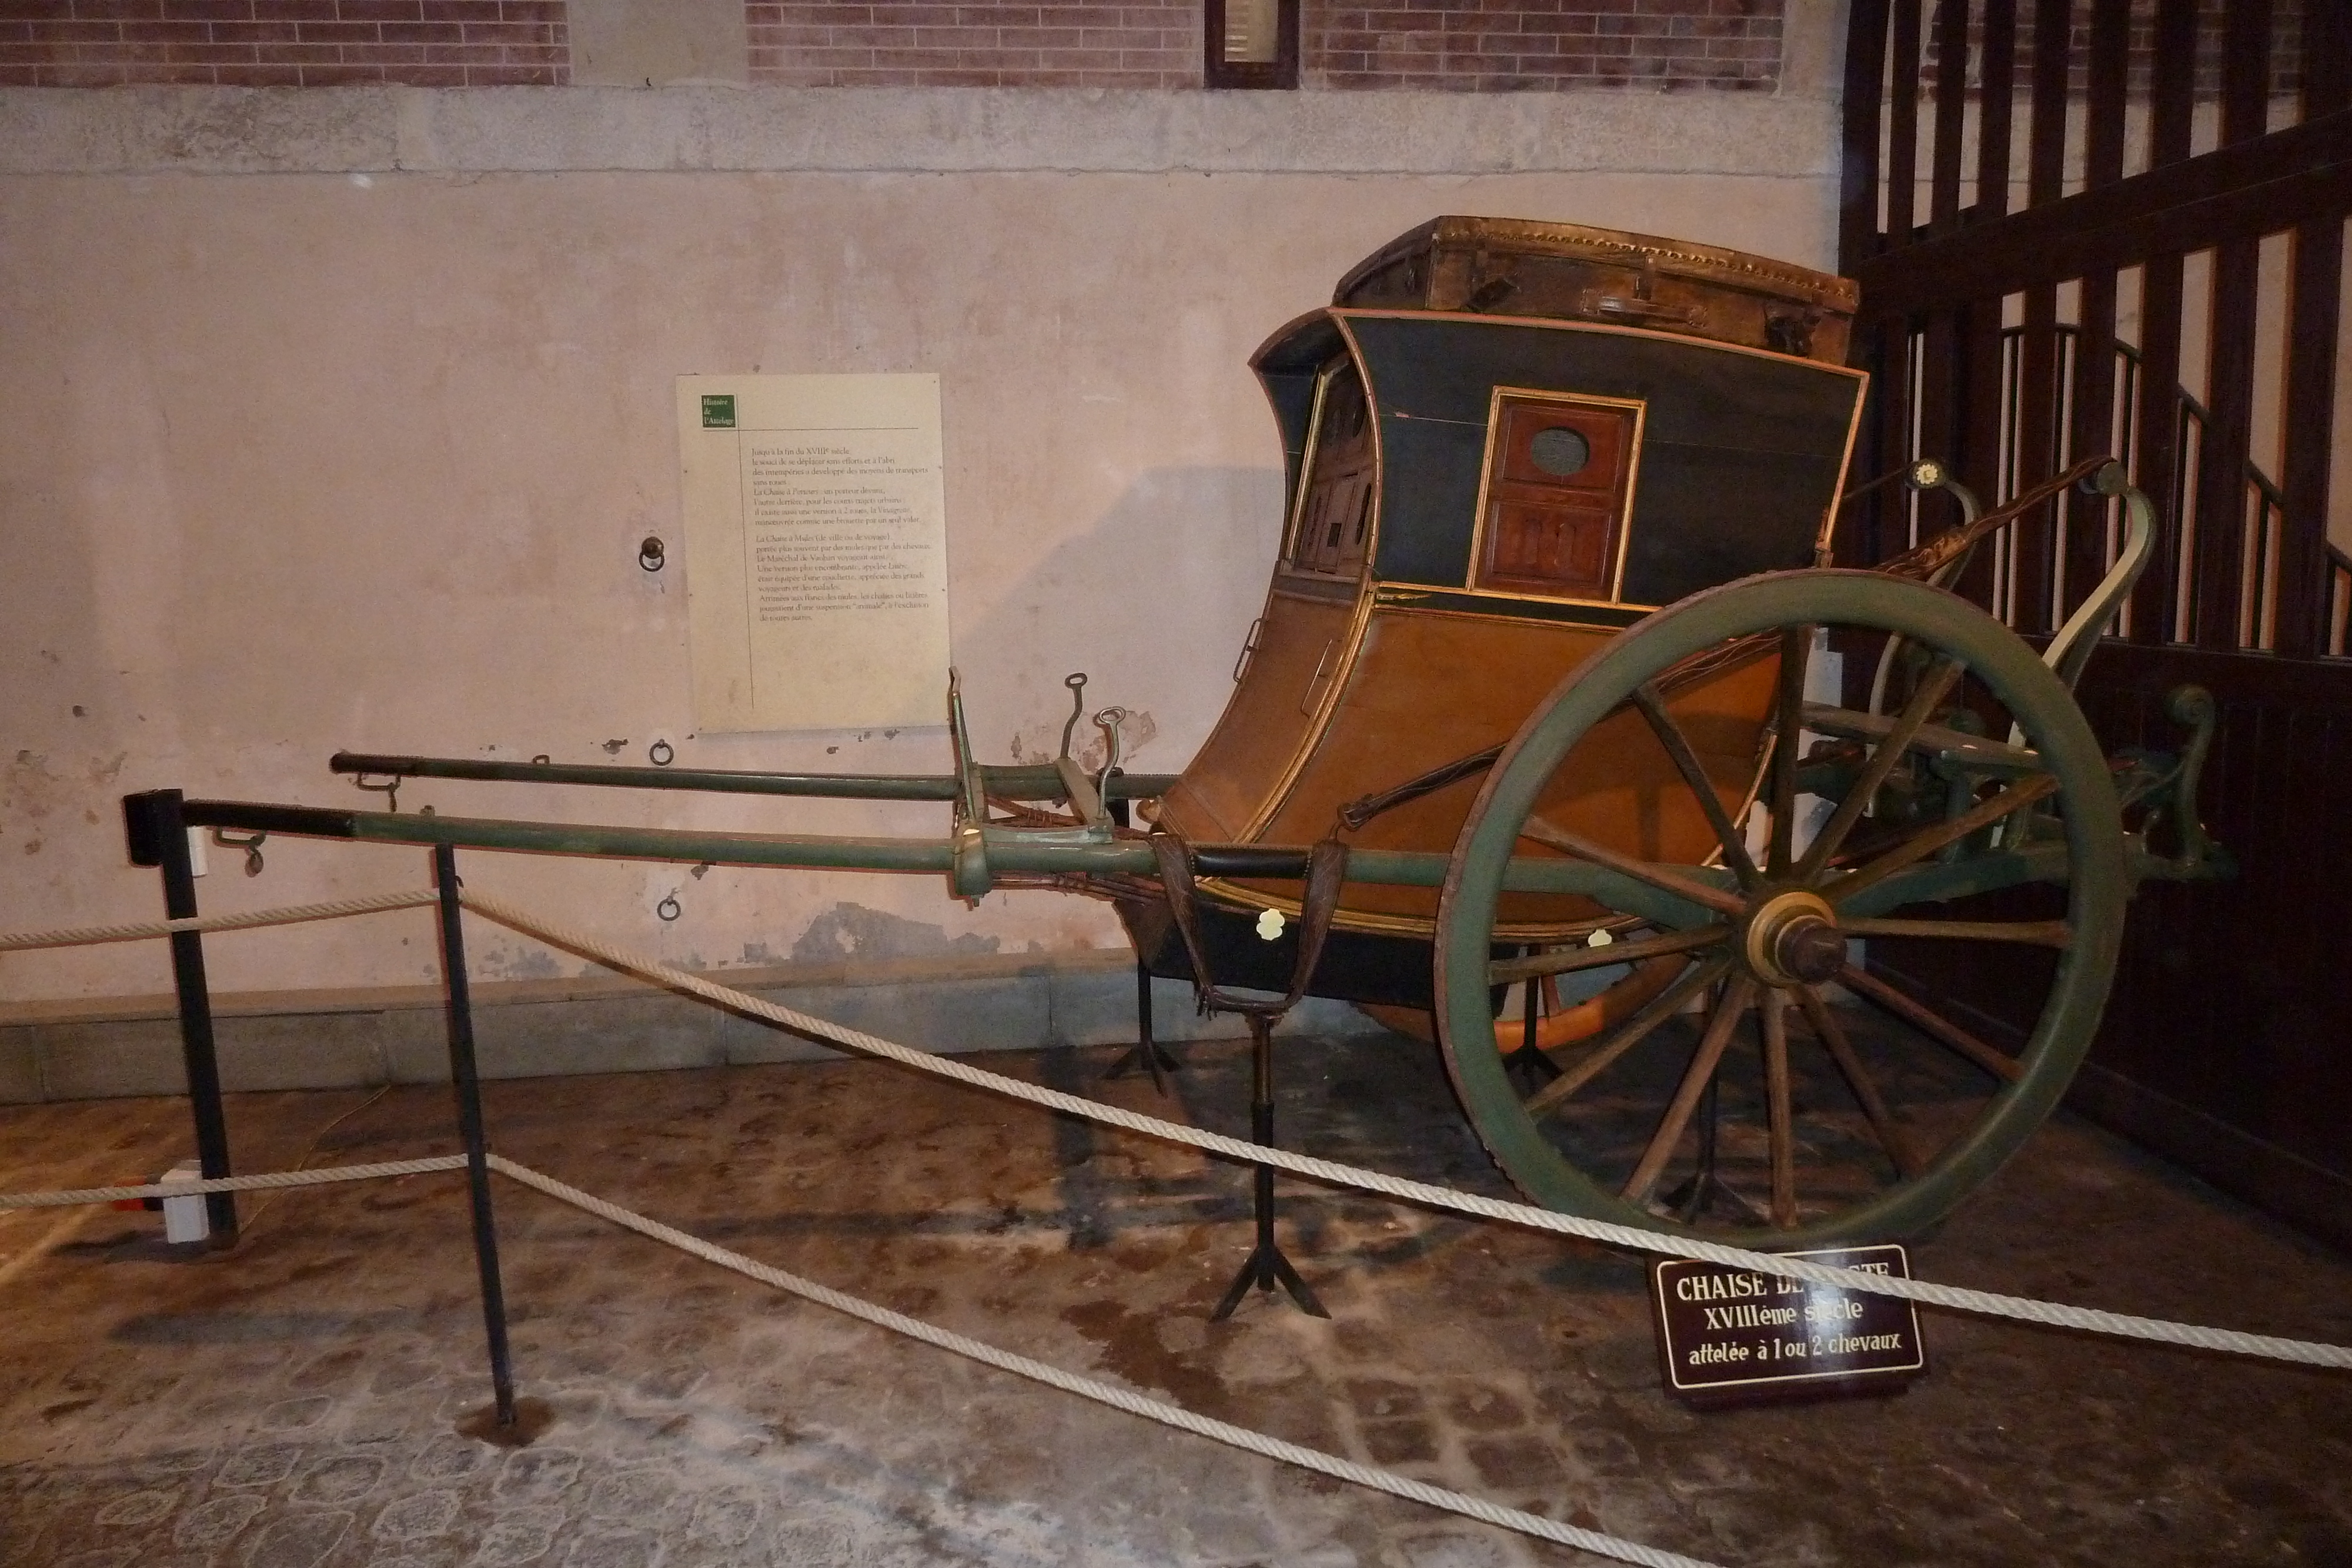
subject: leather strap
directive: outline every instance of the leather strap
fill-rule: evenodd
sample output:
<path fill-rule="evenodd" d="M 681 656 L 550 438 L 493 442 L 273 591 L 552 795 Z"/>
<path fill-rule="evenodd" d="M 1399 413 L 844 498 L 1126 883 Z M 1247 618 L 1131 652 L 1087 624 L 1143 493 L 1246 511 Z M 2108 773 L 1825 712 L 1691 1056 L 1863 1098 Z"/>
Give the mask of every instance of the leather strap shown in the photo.
<path fill-rule="evenodd" d="M 1326 839 L 1311 848 L 1302 902 L 1297 957 L 1288 991 L 1280 998 L 1242 995 L 1218 988 L 1209 966 L 1198 924 L 1197 903 L 1189 847 L 1179 834 L 1162 829 L 1150 836 L 1165 896 L 1192 965 L 1198 1004 L 1204 1014 L 1223 1011 L 1268 1019 L 1281 1017 L 1306 994 L 1329 930 L 1345 877 L 1349 848 L 1336 839 Z"/>
<path fill-rule="evenodd" d="M 1453 783 L 1485 772 L 1498 759 L 1504 748 L 1500 743 L 1428 771 L 1387 790 L 1357 798 L 1339 809 L 1338 822 L 1347 830 L 1357 831 L 1385 811 L 1422 798 Z"/>

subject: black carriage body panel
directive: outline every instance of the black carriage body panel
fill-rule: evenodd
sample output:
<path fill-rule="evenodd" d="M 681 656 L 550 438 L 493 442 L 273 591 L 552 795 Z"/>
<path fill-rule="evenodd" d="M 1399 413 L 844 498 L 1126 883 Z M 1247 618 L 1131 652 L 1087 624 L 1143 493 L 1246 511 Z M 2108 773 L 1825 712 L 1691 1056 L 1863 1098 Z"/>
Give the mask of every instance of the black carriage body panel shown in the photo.
<path fill-rule="evenodd" d="M 1334 929 L 1329 932 L 1308 986 L 1308 995 L 1367 1004 L 1429 1010 L 1433 1005 L 1431 945 L 1427 939 Z M 1256 911 L 1238 912 L 1204 898 L 1194 905 L 1204 955 L 1217 986 L 1280 994 L 1287 991 L 1297 963 L 1299 925 L 1294 920 L 1277 939 L 1266 940 L 1258 933 Z M 1122 900 L 1115 904 L 1140 963 L 1156 978 L 1197 979 L 1186 947 L 1165 903 Z"/>
<path fill-rule="evenodd" d="M 1345 339 L 1329 312 L 1318 309 L 1287 323 L 1253 355 L 1251 362 L 1276 417 L 1285 455 L 1286 497 L 1292 501 L 1305 478 L 1302 467 L 1309 438 L 1318 379 L 1326 364 L 1346 353 Z"/>
<path fill-rule="evenodd" d="M 1578 325 L 1538 325 L 1477 318 L 1343 313 L 1378 411 L 1382 479 L 1374 577 L 1383 581 L 1459 588 L 1470 580 L 1482 476 L 1486 472 L 1490 412 L 1496 389 L 1520 389 L 1639 403 L 1643 413 L 1620 601 L 1652 607 L 1754 572 L 1809 565 L 1824 520 L 1836 500 L 1865 381 L 1857 373 L 1797 358 L 1746 350 L 1672 335 Z"/>

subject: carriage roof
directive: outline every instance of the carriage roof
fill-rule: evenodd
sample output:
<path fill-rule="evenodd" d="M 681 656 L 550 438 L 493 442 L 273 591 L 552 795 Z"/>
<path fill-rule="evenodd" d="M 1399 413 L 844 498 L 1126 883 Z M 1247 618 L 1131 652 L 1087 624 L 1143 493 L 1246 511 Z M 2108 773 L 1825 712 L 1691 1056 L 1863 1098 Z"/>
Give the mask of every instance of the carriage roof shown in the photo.
<path fill-rule="evenodd" d="M 1285 326 L 1252 359 L 1282 427 L 1289 479 L 1285 572 L 1515 600 L 1511 613 L 1555 614 L 1570 604 L 1606 622 L 1756 570 L 1808 563 L 1834 502 L 1860 403 L 1863 377 L 1840 366 L 1855 294 L 1848 280 L 1725 249 L 1559 224 L 1445 216 L 1387 244 L 1341 280 L 1332 304 Z M 1366 426 L 1360 486 L 1332 477 L 1333 429 L 1318 430 L 1318 404 L 1352 401 L 1360 381 Z M 1585 455 L 1582 465 L 1561 474 L 1560 451 Z"/>

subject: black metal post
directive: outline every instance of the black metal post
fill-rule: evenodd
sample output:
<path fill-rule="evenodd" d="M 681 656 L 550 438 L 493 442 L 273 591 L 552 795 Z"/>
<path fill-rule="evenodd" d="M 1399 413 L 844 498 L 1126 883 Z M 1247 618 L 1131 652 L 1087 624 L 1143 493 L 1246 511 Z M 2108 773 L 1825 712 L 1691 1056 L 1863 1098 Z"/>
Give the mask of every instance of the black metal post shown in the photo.
<path fill-rule="evenodd" d="M 1708 1080 L 1696 1112 L 1698 1144 L 1696 1165 L 1691 1176 L 1666 1194 L 1661 1201 L 1681 1222 L 1688 1224 L 1710 1211 L 1726 1212 L 1746 1223 L 1767 1225 L 1769 1217 L 1723 1180 L 1718 1165 L 1719 1094 L 1717 1079 Z"/>
<path fill-rule="evenodd" d="M 1153 1032 L 1151 984 L 1152 977 L 1148 965 L 1139 956 L 1136 967 L 1139 1043 L 1123 1055 L 1104 1076 L 1112 1080 L 1131 1072 L 1139 1062 L 1150 1071 L 1156 1089 L 1163 1095 L 1170 1092 L 1166 1073 L 1179 1069 L 1181 1064 L 1156 1042 Z"/>
<path fill-rule="evenodd" d="M 1330 1316 L 1278 1247 L 1274 1235 L 1274 1168 L 1262 1163 L 1255 1167 L 1255 1243 L 1253 1250 L 1211 1317 L 1213 1322 L 1227 1318 L 1252 1287 L 1271 1292 L 1278 1283 L 1307 1314 L 1327 1320 Z M 1253 1141 L 1266 1146 L 1274 1146 L 1274 1094 L 1270 1020 L 1257 1013 L 1245 1014 L 1253 1039 Z"/>
<path fill-rule="evenodd" d="M 1537 1015 L 1538 979 L 1531 977 L 1524 987 L 1525 1007 L 1519 1049 L 1505 1058 L 1506 1073 L 1516 1082 L 1523 1084 L 1541 1071 L 1537 1062 L 1538 1019 Z M 1521 949 L 1523 954 L 1531 954 L 1535 949 L 1529 947 Z"/>
<path fill-rule="evenodd" d="M 453 846 L 435 845 L 432 855 L 438 898 L 439 931 L 446 994 L 447 1035 L 454 1086 L 467 1165 L 469 1195 L 498 1424 L 511 1428 L 516 1423 L 515 1396 L 487 1161 L 487 1145 L 463 948 L 458 889 Z"/>
<path fill-rule="evenodd" d="M 201 935 L 182 931 L 169 936 L 184 1059 L 201 1175 L 208 1180 L 230 1176 L 232 1168 Z M 167 919 L 194 918 L 198 913 L 181 790 L 161 789 L 123 796 L 122 806 L 131 862 L 160 869 Z M 208 1228 L 214 1246 L 226 1246 L 235 1241 L 238 1225 L 235 1194 L 206 1194 Z"/>

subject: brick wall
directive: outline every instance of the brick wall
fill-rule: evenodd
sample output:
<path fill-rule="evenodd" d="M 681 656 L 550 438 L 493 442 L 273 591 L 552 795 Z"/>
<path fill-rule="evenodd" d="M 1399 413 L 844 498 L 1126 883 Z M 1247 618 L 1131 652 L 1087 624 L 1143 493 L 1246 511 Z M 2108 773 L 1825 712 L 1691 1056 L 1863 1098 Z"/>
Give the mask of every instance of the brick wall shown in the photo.
<path fill-rule="evenodd" d="M 1616 88 L 1706 87 L 1769 90 L 1778 83 L 1782 0 L 1330 0 L 1307 5 L 1304 20 L 1305 70 L 1311 86 L 1508 90 Z"/>
<path fill-rule="evenodd" d="M 2271 0 L 2270 93 L 2289 94 L 2299 90 L 2303 82 L 2303 0 Z M 2200 99 L 2217 99 L 2221 90 L 2224 16 L 2221 0 L 2198 0 L 2194 75 L 2194 95 Z M 2134 0 L 2127 35 L 2127 93 L 2137 96 L 2151 90 L 2156 56 L 2154 0 Z M 2068 78 L 2070 93 L 2077 98 L 2088 95 L 2093 14 L 2089 0 L 2074 0 L 2068 31 Z M 2035 19 L 2031 0 L 2018 0 L 2012 76 L 2016 91 L 2032 86 Z M 1939 51 L 1941 5 L 1930 2 L 1923 15 L 1922 93 L 1931 92 Z M 1980 84 L 1982 69 L 1982 27 L 1972 15 L 1968 30 L 1968 77 L 1972 93 Z"/>
<path fill-rule="evenodd" d="M 1198 3 L 1045 4 L 835 3 L 831 0 L 754 0 L 747 6 L 751 79 L 757 84 L 807 86 L 1061 86 L 1145 89 L 1197 86 L 1201 78 L 1202 25 Z"/>
<path fill-rule="evenodd" d="M 563 0 L 0 0 L 0 85 L 91 87 L 142 83 L 309 87 L 376 81 L 435 87 L 562 84 L 569 74 Z"/>
<path fill-rule="evenodd" d="M 0 85 L 98 86 L 149 82 L 303 87 L 379 81 L 422 86 L 563 85 L 569 75 L 563 0 L 0 0 Z M 1777 85 L 1783 0 L 1304 0 L 1302 77 L 1307 88 L 1485 90 L 1700 87 L 1769 89 Z M 1201 0 L 749 0 L 745 7 L 751 82 L 776 86 L 992 86 L 1179 89 L 1201 84 Z"/>

